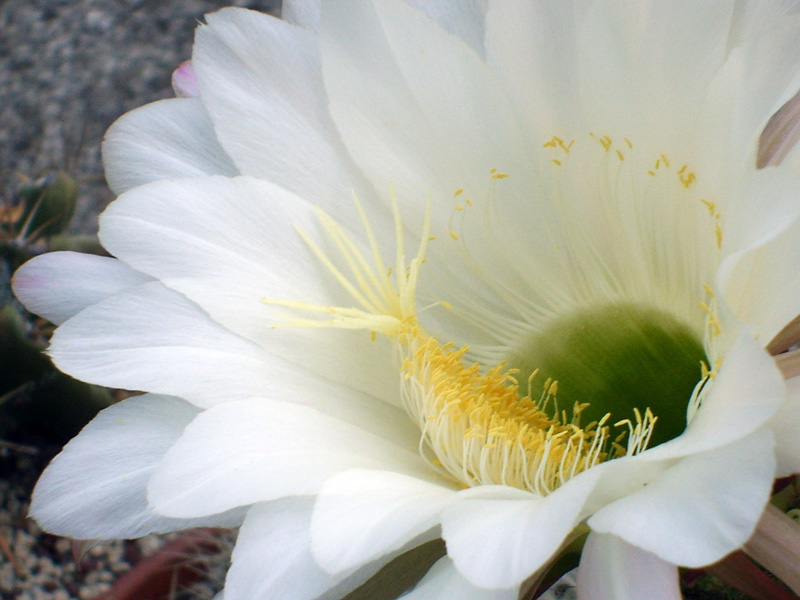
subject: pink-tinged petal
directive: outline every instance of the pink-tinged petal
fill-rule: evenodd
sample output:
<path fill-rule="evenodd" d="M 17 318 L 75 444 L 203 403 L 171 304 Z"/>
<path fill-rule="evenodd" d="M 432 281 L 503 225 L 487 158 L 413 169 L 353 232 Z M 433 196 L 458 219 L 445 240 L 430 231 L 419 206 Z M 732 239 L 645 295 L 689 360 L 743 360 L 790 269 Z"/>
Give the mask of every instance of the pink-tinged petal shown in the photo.
<path fill-rule="evenodd" d="M 12 289 L 21 302 L 32 312 L 45 318 L 58 325 L 62 323 L 84 309 L 126 289 L 133 288 L 152 279 L 148 276 L 137 272 L 117 259 L 73 252 L 53 252 L 32 259 L 17 270 L 12 279 Z"/>
<path fill-rule="evenodd" d="M 200 526 L 219 526 L 228 527 L 238 525 L 243 517 L 242 511 L 192 520 L 166 518 L 154 512 L 147 502 L 146 492 L 148 480 L 167 451 L 199 411 L 187 402 L 176 398 L 152 395 L 145 395 L 127 399 L 104 410 L 75 437 L 50 464 L 39 479 L 33 494 L 30 514 L 46 531 L 78 539 L 106 539 L 139 537 L 154 532 L 165 532 Z"/>
<path fill-rule="evenodd" d="M 350 470 L 331 477 L 319 492 L 311 524 L 314 555 L 319 564 L 330 573 L 345 572 L 398 549 L 438 525 L 438 512 L 457 499 L 452 484 L 443 481 L 439 484 L 397 473 L 361 470 Z M 342 546 L 342 540 L 347 540 L 347 544 Z"/>
<path fill-rule="evenodd" d="M 402 597 L 405 600 L 449 600 L 453 599 L 464 600 L 517 600 L 519 593 L 518 588 L 508 589 L 487 589 L 476 587 L 461 574 L 448 557 L 444 557 L 435 563 L 424 577 L 412 590 Z"/>
<path fill-rule="evenodd" d="M 213 126 L 203 105 L 197 98 L 174 98 L 151 103 L 125 114 L 113 124 L 106 134 L 102 149 L 106 178 L 112 190 L 119 194 L 140 185 L 158 180 L 219 174 L 229 176 L 237 176 L 238 170 L 217 141 Z"/>
<path fill-rule="evenodd" d="M 616 536 L 592 532 L 588 537 L 582 553 L 578 576 L 578 600 L 678 600 L 682 598 L 679 583 L 677 567 L 648 552 L 627 543 Z"/>
<path fill-rule="evenodd" d="M 544 564 L 550 558 L 581 519 L 581 512 L 601 473 L 599 469 L 589 469 L 545 497 L 539 497 L 521 490 L 499 486 L 483 486 L 462 492 L 463 499 L 446 508 L 441 516 L 442 536 L 447 543 L 448 555 L 465 578 L 477 587 L 502 589 L 518 586 Z"/>
<path fill-rule="evenodd" d="M 167 454 L 149 484 L 149 501 L 161 514 L 185 518 L 212 514 L 236 507 L 293 495 L 315 494 L 328 478 L 339 472 L 354 468 L 393 470 L 425 477 L 430 469 L 420 457 L 413 442 L 400 431 L 392 441 L 373 434 L 376 425 L 365 417 L 362 429 L 308 407 L 264 398 L 218 404 L 200 414 L 189 426 Z M 380 415 L 373 415 L 372 421 L 380 420 Z"/>
<path fill-rule="evenodd" d="M 182 63 L 173 71 L 171 81 L 173 89 L 177 97 L 190 98 L 199 96 L 200 92 L 198 84 L 191 61 L 187 60 Z"/>
<path fill-rule="evenodd" d="M 774 438 L 769 428 L 763 428 L 747 437 L 723 447 L 689 456 L 677 462 L 652 482 L 599 510 L 587 523 L 594 531 L 612 534 L 671 563 L 692 567 L 700 567 L 715 562 L 744 544 L 753 533 L 769 497 L 775 473 Z"/>

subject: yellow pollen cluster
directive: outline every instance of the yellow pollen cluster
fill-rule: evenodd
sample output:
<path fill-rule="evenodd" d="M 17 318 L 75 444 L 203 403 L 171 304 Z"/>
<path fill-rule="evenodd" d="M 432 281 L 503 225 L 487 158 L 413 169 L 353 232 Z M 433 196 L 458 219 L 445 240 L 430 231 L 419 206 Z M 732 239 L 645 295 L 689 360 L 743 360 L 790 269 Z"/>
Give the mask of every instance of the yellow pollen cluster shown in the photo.
<path fill-rule="evenodd" d="M 547 380 L 538 401 L 520 395 L 513 371 L 504 371 L 502 364 L 483 374 L 478 364 L 467 366 L 463 359 L 467 348 L 455 349 L 449 344 L 443 345 L 417 328 L 411 328 L 399 338 L 404 350 L 402 396 L 407 411 L 417 422 L 422 431 L 421 452 L 433 465 L 441 468 L 465 486 L 501 484 L 520 488 L 545 496 L 579 473 L 608 458 L 606 420 L 581 428 L 579 424 L 580 406 L 574 407 L 572 421 L 563 413 L 550 417 L 546 412 L 557 390 L 557 383 Z"/>

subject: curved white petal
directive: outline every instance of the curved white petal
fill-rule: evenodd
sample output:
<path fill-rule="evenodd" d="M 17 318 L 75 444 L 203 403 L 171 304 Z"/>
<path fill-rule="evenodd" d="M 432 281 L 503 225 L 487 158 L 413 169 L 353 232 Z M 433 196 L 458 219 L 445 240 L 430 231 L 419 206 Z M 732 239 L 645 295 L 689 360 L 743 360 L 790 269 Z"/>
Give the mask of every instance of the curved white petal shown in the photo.
<path fill-rule="evenodd" d="M 331 113 L 348 151 L 380 194 L 392 187 L 399 202 L 408 205 L 403 215 L 413 231 L 421 228 L 425 200 L 432 194 L 431 205 L 435 222 L 446 223 L 453 214 L 455 191 L 463 187 L 465 197 L 485 199 L 492 184 L 491 168 L 512 173 L 508 181 L 521 186 L 527 179 L 530 165 L 525 162 L 528 143 L 516 123 L 511 107 L 489 69 L 468 45 L 442 29 L 425 14 L 395 0 L 361 0 L 357 2 L 332 2 L 324 4 L 321 33 L 322 63 Z"/>
<path fill-rule="evenodd" d="M 217 137 L 242 173 L 268 180 L 300 195 L 309 201 L 332 209 L 347 203 L 359 178 L 340 142 L 327 110 L 326 94 L 322 84 L 316 36 L 307 30 L 257 12 L 228 8 L 206 16 L 208 25 L 197 29 L 192 60 L 203 101 L 213 121 Z"/>
<path fill-rule="evenodd" d="M 636 144 L 651 151 L 669 152 L 675 147 L 692 148 L 687 142 L 695 133 L 690 126 L 678 127 L 674 125 L 690 122 L 704 99 L 709 81 L 724 62 L 733 7 L 731 2 L 719 0 L 698 3 L 688 0 L 665 3 L 650 0 L 642 2 L 591 3 L 575 39 L 578 58 L 578 93 L 582 96 L 582 113 L 591 116 L 593 126 L 638 140 Z"/>
<path fill-rule="evenodd" d="M 577 40 L 581 26 L 590 2 L 519 2 L 515 0 L 492 0 L 486 19 L 486 44 L 487 64 L 496 70 L 502 80 L 529 135 L 547 141 L 548 136 L 558 135 L 566 138 L 576 132 L 590 127 L 580 109 L 581 96 L 578 92 L 578 44 L 571 40 Z"/>
<path fill-rule="evenodd" d="M 307 201 L 273 184 L 246 177 L 232 179 L 219 177 L 154 183 L 131 190 L 112 204 L 100 218 L 100 237 L 104 245 L 122 260 L 187 296 L 226 328 L 297 364 L 395 404 L 400 394 L 391 374 L 395 372 L 389 341 L 382 339 L 373 344 L 368 332 L 286 328 L 273 327 L 290 309 L 272 307 L 264 299 L 283 299 L 330 305 L 350 305 L 354 301 L 322 266 L 295 230 L 297 226 L 312 236 L 321 227 L 315 210 Z M 382 229 L 376 233 L 385 239 Z"/>
<path fill-rule="evenodd" d="M 200 100 L 191 98 L 174 98 L 151 103 L 125 114 L 113 124 L 106 134 L 102 148 L 106 179 L 113 190 L 119 194 L 142 184 L 163 179 L 169 179 L 217 174 L 231 176 L 237 175 L 238 171 L 217 140 L 207 112 Z"/>
<path fill-rule="evenodd" d="M 353 574 L 330 575 L 320 568 L 311 554 L 309 528 L 314 502 L 314 497 L 288 497 L 268 503 L 257 504 L 250 508 L 239 532 L 225 584 L 226 600 L 251 600 L 259 598 L 272 598 L 284 600 L 337 600 L 366 582 L 388 559 L 372 564 Z"/>
<path fill-rule="evenodd" d="M 517 586 L 531 575 L 549 559 L 580 520 L 581 511 L 599 478 L 601 470 L 591 468 L 544 498 L 516 489 L 497 486 L 484 486 L 462 492 L 463 499 L 444 510 L 441 517 L 443 537 L 447 544 L 448 554 L 462 575 L 475 586 L 487 588 L 509 588 Z M 496 495 L 487 499 L 484 495 Z"/>
<path fill-rule="evenodd" d="M 456 3 L 449 0 L 405 0 L 406 3 L 424 12 L 444 30 L 455 35 L 468 45 L 480 55 L 484 54 L 485 19 L 488 6 L 488 0 L 462 0 Z"/>
<path fill-rule="evenodd" d="M 185 518 L 217 513 L 235 507 L 292 495 L 316 494 L 326 479 L 338 472 L 353 468 L 389 469 L 425 477 L 429 469 L 415 450 L 416 441 L 408 438 L 404 431 L 398 431 L 393 441 L 371 434 L 374 424 L 365 421 L 362 428 L 341 421 L 308 407 L 262 398 L 219 404 L 198 415 L 168 452 L 149 484 L 149 500 L 161 514 Z"/>
<path fill-rule="evenodd" d="M 613 534 L 638 547 L 673 563 L 690 567 L 699 567 L 714 562 L 743 545 L 752 534 L 769 497 L 775 473 L 774 439 L 770 429 L 763 428 L 747 437 L 723 447 L 685 457 L 646 486 L 599 510 L 588 522 L 594 531 Z"/>
<path fill-rule="evenodd" d="M 409 592 L 402 596 L 402 600 L 448 600 L 452 599 L 467 600 L 518 600 L 518 589 L 486 589 L 477 587 L 472 584 L 461 574 L 448 557 L 444 557 L 436 562 L 417 585 Z"/>
<path fill-rule="evenodd" d="M 269 392 L 277 387 L 275 382 L 298 376 L 296 369 L 267 353 L 256 345 L 233 334 L 210 319 L 206 313 L 184 297 L 156 282 L 150 282 L 127 290 L 96 303 L 65 322 L 54 334 L 48 352 L 59 368 L 79 379 L 110 387 L 154 392 L 179 396 L 201 407 Z"/>
<path fill-rule="evenodd" d="M 783 211 L 784 224 L 775 231 L 776 235 L 765 243 L 732 256 L 721 268 L 721 281 L 726 299 L 731 309 L 740 321 L 753 324 L 761 342 L 765 345 L 800 313 L 800 280 L 795 276 L 800 270 L 800 218 L 787 211 Z M 789 199 L 800 206 L 800 194 L 795 188 L 786 192 Z"/>
<path fill-rule="evenodd" d="M 291 24 L 300 26 L 311 31 L 319 31 L 321 8 L 321 0 L 283 0 L 281 8 L 281 19 Z"/>
<path fill-rule="evenodd" d="M 314 556 L 323 569 L 331 573 L 347 571 L 403 547 L 406 543 L 438 525 L 437 515 L 446 506 L 456 500 L 454 489 L 449 482 L 433 483 L 398 473 L 361 470 L 349 470 L 329 478 L 319 491 L 311 525 Z M 348 540 L 343 548 L 341 540 Z"/>
<path fill-rule="evenodd" d="M 50 464 L 39 479 L 33 494 L 30 514 L 46 531 L 78 539 L 106 539 L 139 537 L 154 532 L 159 533 L 200 526 L 214 526 L 231 527 L 239 524 L 244 515 L 240 511 L 190 520 L 166 518 L 154 512 L 147 502 L 146 493 L 147 482 L 168 449 L 180 436 L 184 428 L 198 413 L 198 409 L 178 398 L 152 395 L 144 395 L 127 399 L 104 410 L 75 437 Z"/>
<path fill-rule="evenodd" d="M 110 258 L 73 252 L 53 252 L 33 258 L 17 270 L 12 279 L 12 289 L 19 300 L 32 312 L 45 318 L 58 325 L 70 318 L 85 308 L 126 289 L 134 287 L 151 280 L 149 276 L 139 273 L 120 261 Z"/>
<path fill-rule="evenodd" d="M 786 397 L 786 390 L 783 378 L 772 357 L 745 331 L 740 336 L 735 345 L 728 353 L 710 392 L 684 433 L 677 438 L 647 451 L 638 457 L 642 460 L 658 460 L 675 458 L 723 446 L 746 436 L 766 423 L 784 404 Z"/>
<path fill-rule="evenodd" d="M 677 567 L 648 552 L 627 543 L 616 536 L 592 532 L 588 537 L 582 552 L 580 566 L 578 572 L 578 600 L 680 600 L 682 596 L 679 583 Z"/>

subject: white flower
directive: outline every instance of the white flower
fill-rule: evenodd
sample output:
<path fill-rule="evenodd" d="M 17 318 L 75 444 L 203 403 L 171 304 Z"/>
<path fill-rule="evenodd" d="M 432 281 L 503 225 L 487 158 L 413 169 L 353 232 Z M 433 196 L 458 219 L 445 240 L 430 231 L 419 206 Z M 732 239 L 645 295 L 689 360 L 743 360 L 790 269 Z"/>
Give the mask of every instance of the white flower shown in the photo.
<path fill-rule="evenodd" d="M 104 149 L 107 177 L 120 196 L 101 218 L 101 241 L 116 259 L 57 253 L 33 260 L 15 276 L 15 291 L 28 307 L 60 325 L 49 350 L 58 367 L 83 381 L 148 392 L 105 410 L 54 460 L 36 488 L 31 514 L 48 530 L 78 538 L 129 537 L 199 525 L 241 525 L 224 599 L 341 597 L 407 548 L 441 537 L 448 551 L 406 598 L 514 599 L 543 573 L 562 545 L 587 533 L 578 580 L 580 598 L 679 598 L 677 565 L 696 567 L 715 562 L 749 540 L 762 513 L 775 478 L 800 471 L 800 397 L 794 353 L 772 359 L 799 339 L 793 321 L 800 312 L 799 152 L 789 152 L 780 168 L 755 169 L 759 135 L 768 119 L 800 86 L 800 14 L 785 2 L 543 2 L 525 1 L 402 3 L 396 0 L 331 0 L 322 9 L 301 0 L 285 2 L 287 23 L 236 8 L 215 13 L 198 32 L 192 63 L 200 96 L 160 101 L 127 114 L 109 130 Z"/>

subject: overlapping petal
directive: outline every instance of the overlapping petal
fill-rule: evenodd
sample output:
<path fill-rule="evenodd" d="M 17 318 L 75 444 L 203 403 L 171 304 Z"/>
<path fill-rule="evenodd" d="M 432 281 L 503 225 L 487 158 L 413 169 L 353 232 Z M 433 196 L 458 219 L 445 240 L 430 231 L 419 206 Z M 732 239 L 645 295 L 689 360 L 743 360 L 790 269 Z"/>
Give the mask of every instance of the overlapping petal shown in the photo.
<path fill-rule="evenodd" d="M 199 411 L 190 404 L 178 398 L 154 395 L 144 395 L 125 400 L 102 411 L 52 462 L 41 477 L 34 491 L 30 514 L 48 531 L 79 539 L 133 538 L 156 532 L 165 532 L 200 526 L 232 527 L 238 525 L 244 517 L 243 511 L 233 511 L 223 514 L 209 513 L 198 519 L 172 519 L 157 513 L 147 502 L 147 482 L 168 450 Z"/>
<path fill-rule="evenodd" d="M 140 285 L 152 279 L 130 268 L 122 262 L 110 258 L 72 252 L 53 252 L 29 261 L 13 275 L 12 285 L 16 296 L 33 312 L 59 325 L 84 309 L 120 292 Z"/>
<path fill-rule="evenodd" d="M 309 407 L 263 398 L 255 398 L 216 405 L 197 416 L 167 453 L 149 483 L 149 501 L 159 513 L 180 518 L 200 517 L 251 504 L 293 495 L 309 495 L 317 492 L 328 478 L 342 471 L 356 467 L 393 470 L 425 477 L 427 472 L 426 464 L 417 453 L 405 427 L 398 427 L 392 440 L 371 433 L 373 429 L 387 429 L 379 423 L 380 415 L 374 413 L 372 422 L 365 418 L 359 427 L 329 416 Z"/>
<path fill-rule="evenodd" d="M 213 125 L 204 106 L 199 99 L 178 98 L 165 100 L 143 106 L 126 114 L 114 123 L 107 133 L 103 145 L 103 155 L 106 177 L 112 189 L 118 194 L 148 182 L 183 177 L 211 175 L 215 174 L 234 176 L 239 172 L 218 142 Z"/>
<path fill-rule="evenodd" d="M 648 552 L 627 543 L 614 535 L 592 532 L 588 537 L 582 553 L 580 567 L 578 573 L 578 599 L 583 600 L 678 600 L 682 597 L 679 584 L 678 573 L 676 566 Z"/>

